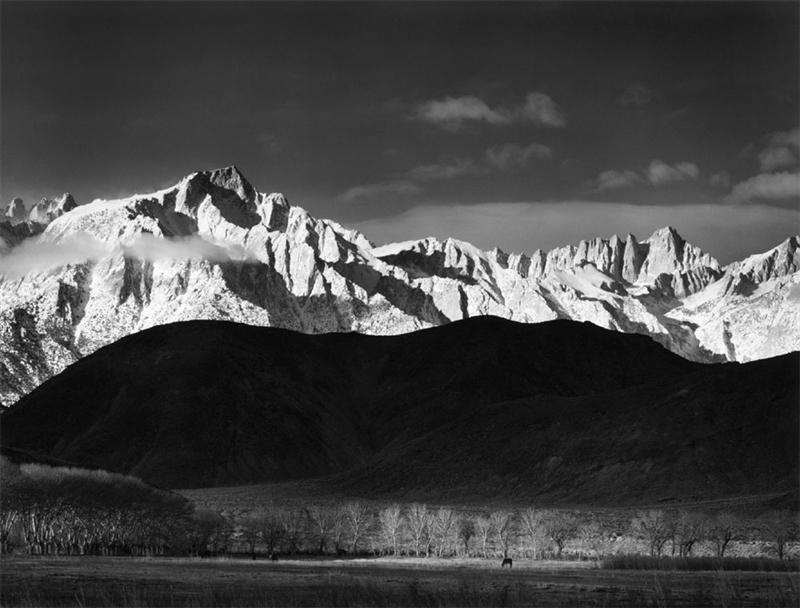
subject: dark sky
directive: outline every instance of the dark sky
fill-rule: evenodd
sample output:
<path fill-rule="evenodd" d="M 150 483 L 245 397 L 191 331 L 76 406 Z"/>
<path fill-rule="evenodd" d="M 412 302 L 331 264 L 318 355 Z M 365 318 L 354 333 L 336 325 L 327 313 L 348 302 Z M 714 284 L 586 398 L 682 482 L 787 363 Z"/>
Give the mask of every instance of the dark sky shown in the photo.
<path fill-rule="evenodd" d="M 315 214 L 360 227 L 375 241 L 449 235 L 515 250 L 548 247 L 586 237 L 633 231 L 641 236 L 667 222 L 724 260 L 771 247 L 798 230 L 800 183 L 797 160 L 799 44 L 799 3 L 421 3 L 9 2 L 0 3 L 2 23 L 2 203 L 20 195 L 28 202 L 69 190 L 80 203 L 166 187 L 193 170 L 236 164 L 260 191 L 280 191 Z"/>

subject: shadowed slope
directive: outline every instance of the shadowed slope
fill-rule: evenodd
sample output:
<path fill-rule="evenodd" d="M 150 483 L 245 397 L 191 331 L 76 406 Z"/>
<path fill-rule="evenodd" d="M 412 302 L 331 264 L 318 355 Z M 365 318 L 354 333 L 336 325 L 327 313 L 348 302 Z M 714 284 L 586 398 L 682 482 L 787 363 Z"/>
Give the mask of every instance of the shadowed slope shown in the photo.
<path fill-rule="evenodd" d="M 797 356 L 790 356 L 758 363 L 709 366 L 689 363 L 645 338 L 563 320 L 529 326 L 493 318 L 476 318 L 402 336 L 373 337 L 356 334 L 306 335 L 283 330 L 204 320 L 161 326 L 125 338 L 81 360 L 41 386 L 2 415 L 3 447 L 141 476 L 158 485 L 189 487 L 287 480 L 333 475 L 336 483 L 356 491 L 385 495 L 421 492 L 506 494 L 539 493 L 562 497 L 612 498 L 621 492 L 633 500 L 656 493 L 679 497 L 708 492 L 720 497 L 769 484 L 786 487 L 796 470 Z M 683 480 L 672 465 L 688 472 Z"/>

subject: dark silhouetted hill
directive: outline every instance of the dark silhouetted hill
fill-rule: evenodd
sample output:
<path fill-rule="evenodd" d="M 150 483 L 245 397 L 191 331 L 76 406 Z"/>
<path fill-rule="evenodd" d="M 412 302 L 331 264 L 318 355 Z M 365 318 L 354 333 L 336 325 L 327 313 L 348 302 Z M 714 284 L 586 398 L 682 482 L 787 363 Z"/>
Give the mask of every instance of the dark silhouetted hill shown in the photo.
<path fill-rule="evenodd" d="M 196 321 L 160 326 L 124 338 L 71 365 L 2 414 L 2 445 L 9 452 L 136 475 L 155 485 L 180 488 L 305 479 L 324 476 L 341 489 L 359 495 L 457 498 L 461 496 L 536 496 L 564 502 L 622 503 L 701 499 L 795 490 L 798 471 L 798 354 L 746 364 L 701 365 L 683 360 L 645 337 L 618 333 L 567 320 L 527 325 L 484 316 L 392 338 L 347 334 L 307 335 L 284 330 L 210 321 Z"/>

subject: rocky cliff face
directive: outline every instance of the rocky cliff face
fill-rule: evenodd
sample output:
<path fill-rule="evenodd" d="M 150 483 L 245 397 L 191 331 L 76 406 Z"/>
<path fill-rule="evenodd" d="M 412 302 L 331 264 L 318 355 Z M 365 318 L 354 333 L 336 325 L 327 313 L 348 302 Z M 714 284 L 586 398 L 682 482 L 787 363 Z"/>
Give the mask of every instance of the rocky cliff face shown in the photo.
<path fill-rule="evenodd" d="M 14 198 L 9 205 L 3 212 L 3 215 L 6 221 L 12 224 L 16 224 L 25 221 L 27 214 L 22 198 Z"/>
<path fill-rule="evenodd" d="M 282 327 L 309 333 L 352 331 L 371 334 L 397 334 L 478 315 L 494 315 L 528 323 L 560 318 L 588 321 L 609 329 L 648 335 L 676 353 L 695 361 L 752 360 L 800 348 L 800 280 L 797 236 L 773 250 L 725 267 L 666 227 L 640 242 L 635 237 L 598 239 L 530 255 L 481 250 L 462 241 L 427 239 L 376 247 L 363 235 L 329 220 L 315 218 L 280 194 L 258 193 L 235 167 L 190 174 L 170 189 L 113 201 L 97 201 L 79 206 L 66 196 L 36 206 L 38 218 L 49 222 L 41 234 L 23 234 L 19 226 L 0 227 L 0 236 L 12 247 L 22 241 L 28 253 L 38 250 L 60 253 L 31 258 L 57 261 L 0 277 L 0 403 L 9 404 L 77 359 L 121 337 L 155 325 L 190 319 L 224 319 L 257 325 Z"/>

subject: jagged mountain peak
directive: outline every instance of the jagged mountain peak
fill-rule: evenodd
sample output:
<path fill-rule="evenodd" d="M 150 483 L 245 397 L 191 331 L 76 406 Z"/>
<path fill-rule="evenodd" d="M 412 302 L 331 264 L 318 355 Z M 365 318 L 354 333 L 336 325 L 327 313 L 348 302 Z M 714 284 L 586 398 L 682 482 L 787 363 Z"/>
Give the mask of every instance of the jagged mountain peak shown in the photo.
<path fill-rule="evenodd" d="M 78 206 L 73 196 L 69 193 L 63 193 L 62 195 L 54 198 L 43 198 L 32 207 L 28 215 L 28 220 L 34 222 L 42 224 L 48 224 L 62 215 L 70 211 Z"/>
<path fill-rule="evenodd" d="M 794 235 L 788 238 L 775 247 L 765 252 L 752 255 L 727 267 L 726 272 L 732 276 L 738 277 L 735 283 L 738 292 L 748 288 L 746 284 L 742 288 L 742 280 L 751 285 L 790 275 L 800 270 L 800 236 Z"/>
<path fill-rule="evenodd" d="M 654 231 L 649 238 L 645 242 L 659 241 L 686 242 L 674 227 L 668 225 Z"/>
<path fill-rule="evenodd" d="M 242 200 L 253 203 L 257 194 L 254 188 L 237 166 L 232 165 L 226 167 L 200 172 L 194 175 L 206 177 L 210 183 L 221 188 L 235 192 Z"/>
<path fill-rule="evenodd" d="M 27 212 L 23 200 L 20 198 L 14 198 L 5 211 L 5 217 L 13 224 L 24 222 L 27 218 Z"/>
<path fill-rule="evenodd" d="M 798 237 L 792 237 L 771 251 L 739 263 L 738 269 L 752 268 L 752 278 L 740 281 L 742 290 L 725 291 L 718 262 L 685 240 L 668 225 L 641 242 L 633 235 L 589 238 L 563 247 L 526 254 L 483 250 L 461 239 L 430 237 L 375 247 L 365 235 L 330 220 L 316 218 L 299 206 L 291 205 L 283 194 L 257 192 L 235 165 L 192 173 L 164 190 L 113 200 L 98 200 L 72 208 L 72 197 L 54 198 L 63 214 L 48 224 L 0 222 L 0 247 L 13 247 L 40 230 L 39 244 L 74 244 L 76 235 L 95 237 L 107 253 L 55 264 L 11 281 L 0 275 L 0 400 L 7 404 L 81 357 L 118 338 L 154 325 L 192 319 L 228 319 L 255 325 L 277 326 L 312 333 L 348 331 L 382 335 L 403 333 L 464 318 L 492 315 L 530 323 L 560 318 L 586 321 L 617 331 L 646 334 L 676 352 L 695 360 L 750 359 L 796 349 L 800 343 L 800 307 L 794 289 L 797 273 L 759 291 L 759 280 L 798 272 Z M 774 308 L 781 316 L 785 337 L 778 340 L 763 338 Z M 771 312 L 743 317 L 741 310 L 767 290 L 759 305 Z M 703 312 L 716 305 L 731 322 L 719 325 L 720 314 Z"/>

